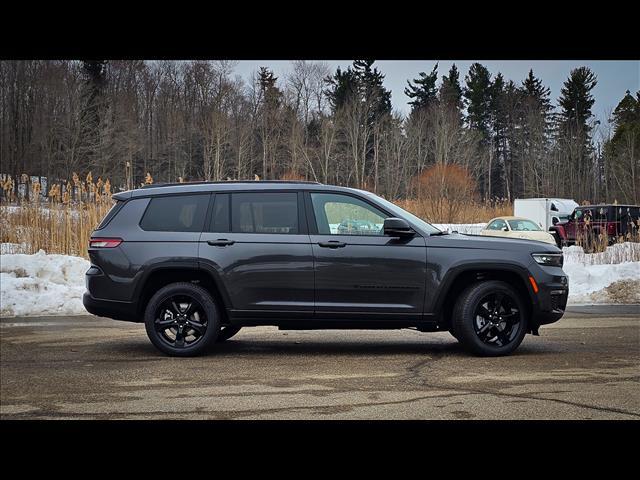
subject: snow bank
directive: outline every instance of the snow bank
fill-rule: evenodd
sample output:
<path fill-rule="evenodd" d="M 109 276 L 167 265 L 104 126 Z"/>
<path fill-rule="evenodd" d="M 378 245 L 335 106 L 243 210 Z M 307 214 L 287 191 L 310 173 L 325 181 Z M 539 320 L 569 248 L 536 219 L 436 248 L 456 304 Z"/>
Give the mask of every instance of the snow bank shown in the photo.
<path fill-rule="evenodd" d="M 17 254 L 0 254 L 0 316 L 4 317 L 34 315 L 68 315 L 87 314 L 82 304 L 82 295 L 85 289 L 84 282 L 84 275 L 89 266 L 89 262 L 83 258 L 63 255 L 48 255 L 42 250 L 33 255 Z M 9 250 L 3 246 L 2 251 Z"/>
<path fill-rule="evenodd" d="M 458 233 L 467 234 L 479 235 L 486 225 L 486 223 L 477 223 L 473 224 L 432 224 L 440 230 L 450 232 L 457 231 Z"/>

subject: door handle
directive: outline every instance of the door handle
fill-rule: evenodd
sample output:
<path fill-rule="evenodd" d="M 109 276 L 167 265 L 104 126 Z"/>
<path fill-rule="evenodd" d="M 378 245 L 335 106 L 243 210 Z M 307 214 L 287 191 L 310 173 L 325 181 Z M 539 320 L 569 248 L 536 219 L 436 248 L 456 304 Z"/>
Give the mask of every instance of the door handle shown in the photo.
<path fill-rule="evenodd" d="M 318 246 L 325 248 L 341 248 L 346 246 L 347 244 L 343 242 L 332 240 L 333 241 L 322 242 L 318 242 Z"/>
<path fill-rule="evenodd" d="M 222 239 L 219 239 L 215 240 L 211 240 L 207 241 L 208 245 L 215 246 L 225 246 L 232 245 L 236 242 L 232 240 Z"/>

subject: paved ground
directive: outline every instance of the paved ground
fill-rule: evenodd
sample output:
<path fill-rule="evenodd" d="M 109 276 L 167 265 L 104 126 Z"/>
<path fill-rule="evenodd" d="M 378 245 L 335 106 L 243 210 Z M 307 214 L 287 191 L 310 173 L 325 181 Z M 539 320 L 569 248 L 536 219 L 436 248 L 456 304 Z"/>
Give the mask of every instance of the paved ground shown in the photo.
<path fill-rule="evenodd" d="M 188 359 L 169 358 L 158 354 L 146 338 L 143 326 L 93 317 L 4 318 L 0 324 L 0 419 L 43 418 L 151 419 L 155 418 L 242 419 L 640 419 L 640 313 L 621 313 L 629 310 L 593 311 L 578 309 L 554 325 L 542 328 L 540 337 L 529 336 L 511 357 L 487 359 L 467 356 L 448 333 L 429 334 L 412 331 L 282 331 L 266 327 L 248 328 L 207 356 Z"/>

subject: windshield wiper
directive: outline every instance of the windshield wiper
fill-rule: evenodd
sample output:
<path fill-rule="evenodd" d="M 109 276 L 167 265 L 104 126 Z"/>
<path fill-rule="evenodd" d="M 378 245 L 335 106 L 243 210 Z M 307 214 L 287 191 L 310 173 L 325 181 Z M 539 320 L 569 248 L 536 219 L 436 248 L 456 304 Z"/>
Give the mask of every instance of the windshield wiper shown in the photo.
<path fill-rule="evenodd" d="M 449 235 L 449 232 L 443 231 L 437 231 L 439 232 L 431 233 L 430 236 L 436 236 Z"/>

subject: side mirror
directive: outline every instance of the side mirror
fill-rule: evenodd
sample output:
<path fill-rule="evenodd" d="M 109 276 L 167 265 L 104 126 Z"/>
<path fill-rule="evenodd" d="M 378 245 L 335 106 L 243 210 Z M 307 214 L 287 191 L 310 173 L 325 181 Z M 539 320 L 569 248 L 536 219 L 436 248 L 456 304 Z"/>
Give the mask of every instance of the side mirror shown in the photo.
<path fill-rule="evenodd" d="M 505 227 L 502 228 L 502 231 L 506 232 L 510 231 L 507 229 L 509 228 L 505 226 Z"/>
<path fill-rule="evenodd" d="M 384 235 L 397 237 L 406 236 L 413 236 L 415 233 L 408 223 L 404 219 L 393 217 L 384 219 L 383 230 Z"/>
<path fill-rule="evenodd" d="M 559 218 L 554 216 L 553 218 L 552 216 L 552 224 L 555 225 L 558 223 L 559 223 Z"/>

